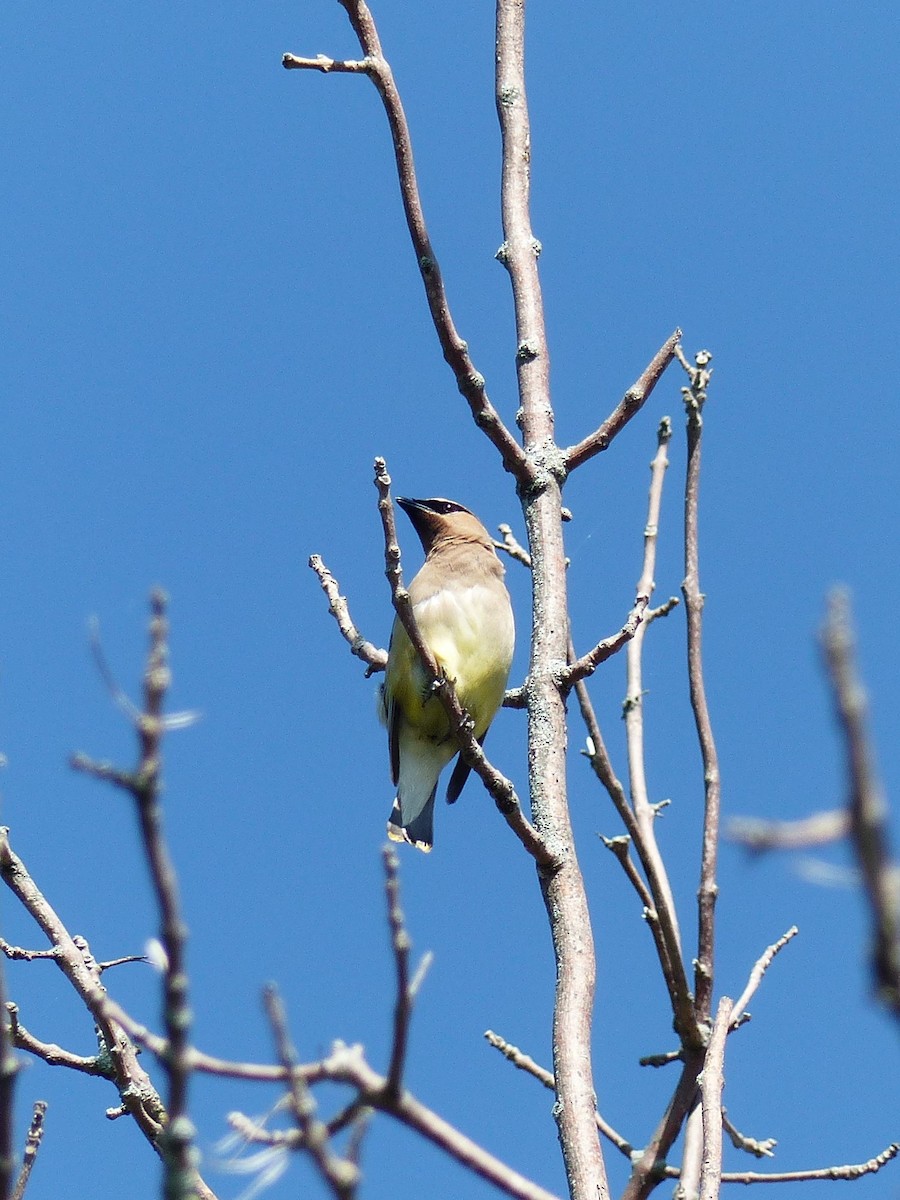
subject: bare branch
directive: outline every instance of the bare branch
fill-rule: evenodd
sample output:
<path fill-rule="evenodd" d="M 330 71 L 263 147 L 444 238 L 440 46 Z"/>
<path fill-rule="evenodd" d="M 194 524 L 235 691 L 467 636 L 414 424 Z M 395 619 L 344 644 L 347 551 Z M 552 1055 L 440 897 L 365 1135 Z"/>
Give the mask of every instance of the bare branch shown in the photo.
<path fill-rule="evenodd" d="M 85 958 L 58 916 L 37 887 L 20 858 L 12 851 L 7 827 L 0 830 L 0 877 L 38 924 L 58 953 L 54 959 L 90 1012 L 97 1025 L 110 1059 L 114 1080 L 124 1103 L 143 1133 L 155 1148 L 166 1116 L 164 1107 L 148 1076 L 138 1062 L 136 1049 L 119 1025 L 104 1010 L 105 991 L 100 983 L 98 969 L 87 965 Z"/>
<path fill-rule="evenodd" d="M 355 1195 L 360 1176 L 359 1168 L 332 1152 L 328 1127 L 316 1116 L 316 1105 L 308 1086 L 296 1070 L 297 1056 L 289 1034 L 284 1008 L 275 986 L 268 986 L 264 993 L 264 1002 L 274 1036 L 278 1057 L 290 1082 L 290 1106 L 300 1139 L 299 1145 L 309 1153 L 321 1177 L 337 1200 L 350 1200 Z"/>
<path fill-rule="evenodd" d="M 766 971 L 775 957 L 799 932 L 798 926 L 793 926 L 777 941 L 769 946 L 754 966 L 745 989 L 733 1006 L 733 1014 L 730 1029 L 734 1030 L 738 1028 L 744 1018 L 747 1005 L 759 986 Z"/>
<path fill-rule="evenodd" d="M 399 870 L 399 859 L 393 848 L 387 845 L 382 852 L 385 875 L 385 889 L 387 901 L 389 926 L 396 971 L 396 987 L 393 1036 L 387 1086 L 390 1092 L 395 1096 L 399 1095 L 402 1086 L 410 1022 L 415 993 L 409 977 L 409 957 L 411 943 L 400 901 Z"/>
<path fill-rule="evenodd" d="M 589 652 L 570 663 L 561 675 L 560 686 L 567 691 L 577 682 L 592 675 L 599 665 L 610 658 L 632 640 L 642 623 L 647 607 L 649 597 L 639 596 L 620 630 L 596 644 Z"/>
<path fill-rule="evenodd" d="M 299 57 L 289 53 L 285 53 L 282 58 L 282 66 L 287 69 L 296 69 L 317 70 L 323 73 L 336 73 L 369 74 L 373 69 L 373 63 L 367 59 L 359 60 L 334 60 L 321 53 L 314 58 L 307 58 Z"/>
<path fill-rule="evenodd" d="M 850 829 L 850 817 L 846 808 L 818 813 L 796 821 L 770 821 L 754 818 L 735 818 L 728 823 L 727 832 L 728 839 L 743 845 L 752 852 L 757 853 L 770 850 L 783 850 L 804 849 L 827 844 L 840 840 L 848 834 Z"/>
<path fill-rule="evenodd" d="M 722 1119 L 723 1129 L 728 1135 L 734 1147 L 758 1158 L 773 1157 L 777 1139 L 771 1138 L 761 1140 L 747 1136 L 737 1129 L 729 1119 L 726 1110 L 723 1105 L 722 1110 Z M 732 1016 L 729 1032 L 735 1028 L 734 1016 Z"/>
<path fill-rule="evenodd" d="M 702 657 L 702 614 L 705 598 L 700 590 L 699 567 L 699 489 L 702 435 L 702 413 L 711 374 L 709 351 L 699 351 L 695 357 L 696 366 L 692 367 L 687 361 L 680 346 L 676 346 L 675 353 L 689 377 L 689 386 L 682 389 L 687 416 L 688 461 L 685 488 L 685 576 L 682 587 L 687 616 L 688 670 L 691 701 L 703 761 L 705 802 L 700 878 L 698 893 L 698 947 L 695 968 L 696 1014 L 701 1025 L 710 1022 L 714 964 L 716 881 L 720 804 L 720 773 L 704 684 Z"/>
<path fill-rule="evenodd" d="M 314 571 L 329 602 L 329 611 L 336 621 L 342 636 L 349 645 L 352 653 L 367 664 L 366 678 L 385 669 L 387 661 L 387 652 L 368 641 L 360 634 L 351 618 L 346 598 L 340 595 L 338 583 L 320 555 L 314 554 L 309 558 L 309 566 Z"/>
<path fill-rule="evenodd" d="M 822 634 L 823 649 L 830 677 L 836 711 L 844 742 L 849 783 L 849 807 L 852 840 L 864 883 L 871 918 L 873 967 L 876 989 L 882 1002 L 900 1019 L 900 868 L 892 862 L 888 842 L 887 812 L 875 765 L 875 757 L 868 733 L 867 698 L 856 667 L 854 642 L 847 593 L 836 589 L 830 597 L 828 614 Z"/>
<path fill-rule="evenodd" d="M 730 1172 L 722 1174 L 722 1182 L 744 1184 L 802 1182 L 818 1180 L 851 1181 L 877 1172 L 900 1153 L 900 1143 L 892 1143 L 878 1155 L 864 1163 L 815 1169 L 774 1173 L 742 1172 Z"/>
<path fill-rule="evenodd" d="M 684 967 L 676 909 L 665 867 L 654 836 L 657 807 L 649 802 L 643 760 L 643 726 L 641 706 L 641 655 L 647 624 L 639 624 L 628 648 L 628 676 L 625 709 L 632 802 L 631 806 L 609 760 L 589 694 L 583 680 L 576 683 L 576 693 L 588 733 L 587 757 L 618 811 L 636 851 L 650 888 L 645 888 L 627 854 L 618 855 L 641 899 L 654 939 L 672 1005 L 676 1028 L 685 1046 L 702 1047 Z M 663 484 L 668 464 L 667 446 L 671 436 L 671 422 L 665 417 L 657 429 L 657 450 L 652 463 L 641 575 L 637 587 L 637 602 L 645 611 L 654 588 L 655 560 Z M 569 658 L 575 658 L 570 641 Z M 615 849 L 616 839 L 608 847 Z"/>
<path fill-rule="evenodd" d="M 595 432 L 565 451 L 566 470 L 570 472 L 597 454 L 607 449 L 614 438 L 641 409 L 674 356 L 682 334 L 680 329 L 676 329 L 664 343 L 637 381 L 628 389 L 617 407 Z"/>
<path fill-rule="evenodd" d="M 503 522 L 498 527 L 502 540 L 495 540 L 494 545 L 496 549 L 504 552 L 530 570 L 531 566 L 531 558 L 527 551 L 518 541 L 515 537 L 510 526 Z"/>
<path fill-rule="evenodd" d="M 501 209 L 504 240 L 498 255 L 511 280 L 516 326 L 516 366 L 520 406 L 518 418 L 532 475 L 532 486 L 520 486 L 532 565 L 532 646 L 528 680 L 528 737 L 532 819 L 553 850 L 556 870 L 538 872 L 549 921 L 557 969 L 553 1025 L 553 1060 L 557 1099 L 554 1110 L 572 1200 L 602 1200 L 609 1195 L 605 1167 L 595 1125 L 594 1085 L 591 1064 L 591 1027 L 595 994 L 595 945 L 582 876 L 576 854 L 566 792 L 566 713 L 559 673 L 566 669 L 568 633 L 566 564 L 562 532 L 561 484 L 565 474 L 565 457 L 555 441 L 550 385 L 550 361 L 538 264 L 541 247 L 532 229 L 530 214 L 531 139 L 525 80 L 525 7 L 521 0 L 497 0 L 495 95 L 502 142 Z"/>
<path fill-rule="evenodd" d="M 374 465 L 375 483 L 379 496 L 378 507 L 382 522 L 385 542 L 385 573 L 390 585 L 394 608 L 420 658 L 426 673 L 433 681 L 433 689 L 446 711 L 462 757 L 480 777 L 507 823 L 538 864 L 552 868 L 557 860 L 531 823 L 526 818 L 512 783 L 490 763 L 474 735 L 472 721 L 460 704 L 453 685 L 442 673 L 416 622 L 409 594 L 403 585 L 400 557 L 393 506 L 390 495 L 391 481 L 384 458 L 376 457 Z"/>
<path fill-rule="evenodd" d="M 35 1102 L 24 1151 L 22 1166 L 14 1188 L 11 1195 L 11 1200 L 21 1200 L 24 1195 L 42 1142 L 44 1130 L 44 1120 L 48 1105 L 46 1101 L 40 1100 Z"/>
<path fill-rule="evenodd" d="M 486 1040 L 517 1068 L 537 1079 L 548 1090 L 555 1091 L 555 1081 L 553 1073 L 540 1066 L 535 1060 L 491 1030 L 487 1030 L 484 1035 Z M 597 1112 L 595 1118 L 598 1130 L 624 1155 L 630 1158 L 635 1148 L 620 1134 Z"/>
<path fill-rule="evenodd" d="M 188 979 L 185 957 L 187 930 L 182 916 L 177 878 L 165 840 L 161 804 L 162 737 L 166 727 L 164 705 L 171 681 L 168 653 L 167 596 L 157 587 L 150 596 L 149 646 L 144 675 L 143 709 L 135 719 L 139 742 L 139 761 L 132 775 L 112 770 L 97 771 L 83 755 L 75 759 L 80 769 L 107 778 L 117 786 L 126 788 L 134 798 L 143 847 L 160 914 L 160 940 L 166 960 L 163 973 L 164 1017 L 169 1051 L 163 1063 L 169 1078 L 168 1117 L 158 1143 L 164 1162 L 166 1196 L 179 1197 L 185 1194 L 185 1181 L 195 1176 L 192 1151 L 195 1129 L 188 1115 L 187 1095 L 190 1070 L 189 1036 L 192 1016 L 188 998 Z"/>
<path fill-rule="evenodd" d="M 14 1099 L 15 1083 L 20 1064 L 13 1052 L 14 1041 L 4 1016 L 0 1030 L 0 1200 L 6 1200 L 10 1195 L 15 1164 L 14 1143 Z M 7 1003 L 6 994 L 5 971 L 0 965 L 0 1014 L 10 1010 L 10 1016 L 15 1006 Z"/>
<path fill-rule="evenodd" d="M 94 1076 L 113 1078 L 109 1064 L 100 1060 L 99 1056 L 88 1057 L 80 1056 L 65 1050 L 56 1044 L 43 1042 L 36 1038 L 20 1023 L 18 1005 L 8 1002 L 6 1007 L 9 1018 L 8 1032 L 11 1042 L 15 1047 L 33 1055 L 51 1066 L 61 1066 Z"/>
<path fill-rule="evenodd" d="M 725 1045 L 732 1014 L 732 1001 L 726 996 L 720 1000 L 709 1044 L 700 1083 L 702 1102 L 703 1140 L 703 1156 L 700 1179 L 699 1200 L 718 1200 L 722 1171 L 722 1113 L 721 1096 L 724 1085 L 724 1061 Z"/>
<path fill-rule="evenodd" d="M 535 478 L 534 468 L 488 398 L 483 377 L 476 369 L 465 342 L 458 333 L 452 317 L 439 263 L 429 237 L 416 176 L 410 132 L 399 93 L 390 66 L 385 57 L 371 12 L 363 0 L 338 0 L 346 11 L 364 54 L 361 62 L 339 62 L 322 55 L 312 59 L 286 54 L 281 61 L 286 68 L 365 73 L 373 82 L 381 98 L 390 128 L 404 211 L 432 319 L 444 357 L 454 374 L 458 388 L 468 403 L 475 421 L 500 453 L 505 468 L 525 487 Z"/>
<path fill-rule="evenodd" d="M 616 775 L 604 743 L 596 714 L 585 681 L 580 681 L 574 688 L 588 733 L 586 755 L 595 774 L 607 792 L 623 822 L 643 868 L 653 900 L 653 907 L 658 917 L 663 948 L 658 947 L 660 962 L 672 1007 L 676 1030 L 684 1045 L 698 1049 L 704 1044 L 697 1027 L 691 995 L 680 951 L 680 942 L 673 910 L 664 902 L 669 887 L 660 874 L 655 857 L 648 852 L 643 840 L 642 831 L 629 804 L 622 784 Z"/>

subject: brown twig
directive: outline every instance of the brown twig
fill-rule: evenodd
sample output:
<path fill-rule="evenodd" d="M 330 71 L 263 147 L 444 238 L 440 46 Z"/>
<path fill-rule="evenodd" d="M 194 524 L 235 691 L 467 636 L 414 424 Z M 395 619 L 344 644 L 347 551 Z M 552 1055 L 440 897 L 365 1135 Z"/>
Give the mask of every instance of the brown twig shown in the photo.
<path fill-rule="evenodd" d="M 339 585 L 319 554 L 313 554 L 309 560 L 309 566 L 314 571 L 329 602 L 329 611 L 336 621 L 342 636 L 349 645 L 352 654 L 358 657 L 367 664 L 366 678 L 385 669 L 387 661 L 387 652 L 368 641 L 360 634 L 351 618 L 346 598 L 340 595 Z"/>
<path fill-rule="evenodd" d="M 381 98 L 390 128 L 404 212 L 432 319 L 444 357 L 454 374 L 458 388 L 468 403 L 475 421 L 500 453 L 504 465 L 522 486 L 530 484 L 535 472 L 518 442 L 502 421 L 487 395 L 483 376 L 478 372 L 453 321 L 439 263 L 429 237 L 416 176 L 410 132 L 399 93 L 389 64 L 384 56 L 378 32 L 369 9 L 363 0 L 339 0 L 347 14 L 364 54 L 363 60 L 338 62 L 321 55 L 314 59 L 285 54 L 282 61 L 285 68 L 364 73 L 372 80 Z"/>
<path fill-rule="evenodd" d="M 495 548 L 506 553 L 512 558 L 530 570 L 531 566 L 531 558 L 527 551 L 518 541 L 515 537 L 510 526 L 505 523 L 498 525 L 498 531 L 501 535 L 501 540 L 494 540 Z"/>
<path fill-rule="evenodd" d="M 11 1200 L 21 1200 L 25 1193 L 32 1171 L 34 1167 L 44 1134 L 44 1121 L 48 1105 L 46 1101 L 41 1100 L 34 1102 L 32 1116 L 26 1140 L 21 1169 L 11 1195 Z"/>
<path fill-rule="evenodd" d="M 398 1096 L 402 1088 L 410 1022 L 414 1001 L 432 959 L 431 953 L 425 955 L 414 975 L 410 978 L 409 957 L 411 942 L 400 901 L 399 870 L 399 859 L 393 847 L 387 845 L 382 851 L 385 874 L 385 886 L 390 934 L 396 972 L 396 986 L 394 1024 L 390 1064 L 387 1077 L 387 1086 L 392 1095 Z"/>
<path fill-rule="evenodd" d="M 472 720 L 460 704 L 453 684 L 442 673 L 417 624 L 408 592 L 403 585 L 400 557 L 393 506 L 390 495 L 391 481 L 384 458 L 378 457 L 374 461 L 375 483 L 379 497 L 378 506 L 383 528 L 385 548 L 385 573 L 390 585 L 394 608 L 420 658 L 425 671 L 433 682 L 432 687 L 446 711 L 462 757 L 480 777 L 507 823 L 538 864 L 552 868 L 556 860 L 545 841 L 525 816 L 512 782 L 490 763 L 474 736 Z"/>
<path fill-rule="evenodd" d="M 548 1090 L 555 1091 L 555 1080 L 553 1073 L 542 1067 L 532 1058 L 491 1030 L 487 1030 L 484 1035 L 489 1044 L 496 1049 L 511 1063 L 518 1069 L 530 1075 L 541 1083 Z M 595 1118 L 597 1127 L 601 1134 L 624 1155 L 630 1158 L 635 1148 L 596 1111 Z"/>
<path fill-rule="evenodd" d="M 576 684 L 575 691 L 588 735 L 585 753 L 595 774 L 607 792 L 628 833 L 645 873 L 663 941 L 663 948 L 657 950 L 672 1008 L 676 1031 L 684 1045 L 697 1049 L 702 1047 L 703 1041 L 697 1026 L 688 981 L 680 954 L 680 943 L 673 910 L 664 902 L 668 889 L 659 873 L 655 857 L 647 852 L 640 827 L 628 802 L 624 788 L 613 769 L 586 684 L 582 681 Z"/>
<path fill-rule="evenodd" d="M 759 986 L 765 973 L 777 954 L 800 932 L 797 926 L 793 926 L 774 943 L 768 947 L 752 969 L 747 985 L 733 1006 L 733 1014 L 730 1029 L 734 1030 L 738 1028 L 746 1015 L 745 1010 L 747 1005 Z"/>
<path fill-rule="evenodd" d="M 570 472 L 597 454 L 607 449 L 614 438 L 641 409 L 676 353 L 676 347 L 682 336 L 681 330 L 677 328 L 663 344 L 640 377 L 626 392 L 615 410 L 593 433 L 565 451 L 566 470 Z"/>
<path fill-rule="evenodd" d="M 106 993 L 100 982 L 98 970 L 87 965 L 83 954 L 56 913 L 37 887 L 21 859 L 12 851 L 7 827 L 0 830 L 0 876 L 59 952 L 55 960 L 95 1021 L 111 1064 L 114 1080 L 124 1103 L 144 1134 L 155 1148 L 166 1117 L 164 1107 L 148 1076 L 137 1060 L 136 1049 L 122 1029 L 102 1007 Z"/>
<path fill-rule="evenodd" d="M 602 640 L 584 655 L 569 663 L 561 674 L 560 683 L 561 688 L 567 691 L 577 682 L 590 676 L 604 662 L 633 640 L 644 619 L 649 597 L 639 595 L 636 600 L 623 625 L 616 633 Z"/>
<path fill-rule="evenodd" d="M 289 1081 L 290 1108 L 295 1121 L 300 1146 L 309 1153 L 322 1179 L 337 1200 L 350 1200 L 355 1195 L 360 1176 L 359 1167 L 344 1160 L 332 1151 L 328 1127 L 317 1117 L 315 1101 L 301 1074 L 295 1070 L 298 1060 L 289 1032 L 283 1004 L 276 988 L 271 985 L 264 990 L 264 1003 L 272 1030 L 278 1057 Z"/>
<path fill-rule="evenodd" d="M 657 807 L 649 802 L 643 762 L 643 726 L 641 710 L 641 657 L 647 622 L 640 623 L 628 648 L 626 701 L 624 706 L 627 732 L 632 805 L 628 801 L 607 754 L 592 701 L 583 680 L 576 683 L 576 693 L 588 733 L 587 757 L 618 811 L 636 851 L 647 880 L 651 903 L 643 886 L 636 888 L 645 908 L 669 995 L 677 1030 L 684 1044 L 698 1049 L 702 1044 L 683 963 L 676 909 L 665 866 L 654 836 Z M 657 450 L 652 463 L 642 567 L 637 587 L 638 602 L 646 608 L 654 587 L 655 559 L 663 483 L 668 464 L 667 446 L 671 436 L 671 422 L 665 417 L 657 429 Z M 627 856 L 621 860 L 627 870 L 630 862 Z M 633 885 L 638 877 L 631 863 Z M 570 643 L 569 658 L 575 657 Z"/>
<path fill-rule="evenodd" d="M 135 801 L 141 837 L 160 916 L 160 941 L 166 958 L 163 974 L 164 1018 L 169 1051 L 163 1064 L 169 1077 L 168 1119 L 159 1141 L 165 1172 L 165 1194 L 169 1200 L 192 1196 L 195 1173 L 192 1150 L 195 1129 L 188 1115 L 191 1012 L 188 999 L 188 979 L 185 957 L 187 930 L 181 911 L 177 878 L 164 836 L 161 800 L 162 739 L 166 728 L 164 705 L 171 681 L 168 653 L 167 597 L 159 587 L 150 594 L 150 642 L 144 675 L 143 709 L 134 719 L 140 747 L 137 767 L 131 774 L 94 763 L 83 754 L 72 759 L 75 768 L 108 780 L 129 792 Z"/>
<path fill-rule="evenodd" d="M 689 386 L 682 389 L 687 416 L 687 470 L 685 488 L 685 576 L 682 587 L 687 617 L 687 649 L 690 696 L 703 761 L 705 802 L 698 907 L 698 947 L 695 965 L 695 1002 L 698 1021 L 707 1025 L 711 1018 L 711 1005 L 714 977 L 715 905 L 718 887 L 716 879 L 720 807 L 720 773 L 705 689 L 702 658 L 702 614 L 705 598 L 700 589 L 699 566 L 699 489 L 702 439 L 702 413 L 711 372 L 709 351 L 699 351 L 695 357 L 696 367 L 688 363 L 681 348 L 677 345 L 675 352 L 690 380 Z"/>
<path fill-rule="evenodd" d="M 722 1174 L 722 1182 L 746 1184 L 800 1182 L 819 1180 L 848 1181 L 857 1179 L 877 1172 L 900 1153 L 900 1143 L 892 1143 L 878 1155 L 864 1163 L 858 1164 L 794 1171 L 766 1173 L 752 1172 L 730 1172 Z"/>
<path fill-rule="evenodd" d="M 65 1050 L 55 1043 L 46 1043 L 36 1038 L 20 1023 L 18 1006 L 14 1003 L 8 1002 L 6 1008 L 9 1018 L 8 1031 L 11 1042 L 16 1047 L 40 1059 L 51 1066 L 60 1066 L 75 1070 L 85 1074 L 112 1079 L 113 1075 L 108 1061 L 98 1055 L 90 1057 L 81 1056 Z"/>
<path fill-rule="evenodd" d="M 723 1122 L 721 1097 L 724 1084 L 724 1059 L 726 1039 L 731 1022 L 733 1003 L 728 997 L 723 997 L 719 1003 L 706 1056 L 700 1083 L 702 1101 L 703 1155 L 700 1179 L 699 1200 L 717 1200 L 722 1174 L 722 1142 Z"/>
<path fill-rule="evenodd" d="M 728 1117 L 727 1111 L 723 1105 L 722 1110 L 722 1124 L 734 1147 L 757 1158 L 769 1158 L 774 1157 L 774 1149 L 777 1145 L 777 1139 L 772 1138 L 762 1139 L 757 1139 L 744 1134 L 734 1126 Z M 732 1014 L 729 1032 L 735 1028 L 735 1019 Z"/>
<path fill-rule="evenodd" d="M 870 915 L 874 982 L 880 999 L 896 1017 L 900 1018 L 900 869 L 892 862 L 888 841 L 887 809 L 877 775 L 874 752 L 868 733 L 867 697 L 857 670 L 848 595 L 836 589 L 830 597 L 828 614 L 822 633 L 823 650 L 829 673 L 837 717 L 843 737 L 847 766 L 851 839 L 863 879 Z"/>

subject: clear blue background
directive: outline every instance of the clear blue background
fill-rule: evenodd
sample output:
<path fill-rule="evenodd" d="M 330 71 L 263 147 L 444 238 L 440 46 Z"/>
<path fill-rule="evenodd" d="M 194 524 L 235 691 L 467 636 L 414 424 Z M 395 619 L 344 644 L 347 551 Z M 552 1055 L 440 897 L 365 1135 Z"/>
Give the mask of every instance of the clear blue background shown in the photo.
<path fill-rule="evenodd" d="M 0 648 L 4 820 L 17 850 L 69 926 L 103 959 L 141 950 L 157 926 L 128 802 L 67 769 L 73 749 L 130 763 L 134 740 L 90 662 L 86 623 L 97 614 L 112 669 L 137 694 L 151 584 L 172 594 L 173 708 L 200 708 L 203 722 L 167 742 L 167 822 L 188 913 L 197 1045 L 235 1058 L 271 1059 L 259 988 L 279 981 L 302 1056 L 321 1055 L 335 1038 L 364 1042 L 374 1065 L 386 1064 L 393 988 L 378 855 L 392 790 L 370 682 L 340 640 L 306 558 L 323 552 L 366 635 L 384 646 L 392 622 L 370 464 L 384 453 L 401 495 L 449 495 L 522 533 L 514 491 L 441 361 L 404 226 L 384 114 L 367 79 L 283 71 L 281 53 L 358 55 L 345 15 L 336 3 L 142 7 L 87 2 L 74 8 L 8 1 L 0 18 L 2 474 Z M 843 799 L 842 764 L 815 642 L 827 589 L 838 579 L 852 587 L 884 778 L 896 782 L 898 342 L 898 16 L 895 4 L 737 5 L 531 5 L 529 55 L 534 191 L 560 441 L 569 444 L 597 426 L 677 323 L 690 352 L 708 345 L 716 357 L 704 442 L 702 548 L 707 683 L 722 762 L 725 814 L 798 817 Z M 864 1161 L 898 1136 L 897 1031 L 870 1001 L 864 904 L 854 887 L 810 884 L 797 858 L 754 861 L 722 847 L 718 993 L 738 994 L 761 951 L 795 921 L 802 933 L 772 968 L 752 1006 L 754 1021 L 729 1043 L 726 1102 L 733 1121 L 753 1136 L 777 1136 L 780 1169 Z M 403 898 L 416 950 L 435 952 L 413 1029 L 407 1081 L 424 1102 L 548 1189 L 565 1189 L 548 1094 L 481 1041 L 489 1026 L 548 1064 L 553 963 L 534 870 L 480 789 L 471 783 L 457 809 L 440 811 L 433 855 L 403 854 Z M 466 0 L 444 7 L 383 0 L 374 10 L 412 122 L 424 204 L 458 324 L 504 418 L 515 415 L 514 335 L 507 277 L 492 258 L 500 240 L 491 6 Z M 595 1075 L 602 1111 L 636 1146 L 651 1132 L 676 1076 L 637 1067 L 638 1056 L 673 1047 L 666 1003 L 636 899 L 596 836 L 620 827 L 578 753 L 583 734 L 572 719 L 571 802 L 599 947 Z M 622 623 L 639 571 L 649 461 L 660 416 L 676 420 L 657 574 L 660 598 L 679 591 L 683 444 L 679 373 L 673 371 L 610 451 L 578 472 L 565 492 L 576 518 L 566 530 L 575 635 L 582 649 Z M 117 1098 L 109 1084 L 30 1064 L 18 1081 L 20 1139 L 35 1097 L 52 1105 L 29 1200 L 71 1192 L 95 1198 L 157 1195 L 158 1164 L 132 1124 L 103 1119 Z M 653 799 L 673 799 L 659 830 L 691 941 L 703 777 L 687 704 L 682 612 L 651 629 L 646 648 L 648 772 Z M 363 1148 L 366 1198 L 488 1197 L 491 1189 L 385 1118 L 376 1120 Z M 34 1034 L 90 1054 L 91 1023 L 49 962 L 11 966 L 8 984 Z M 246 1186 L 214 1165 L 228 1109 L 263 1113 L 276 1091 L 197 1079 L 193 1099 L 208 1180 L 227 1199 Z M 624 661 L 617 659 L 590 685 L 620 773 Z M 115 997 L 158 1028 L 157 981 L 148 967 L 124 966 L 108 978 Z M 524 792 L 523 715 L 502 712 L 488 748 Z M 527 667 L 528 577 L 509 564 L 520 633 L 513 680 Z M 4 893 L 4 935 L 40 947 L 39 933 Z M 306 1163 L 294 1163 L 271 1197 L 321 1192 Z M 858 1198 L 898 1194 L 897 1166 L 852 1186 Z M 628 1163 L 610 1149 L 609 1173 L 620 1190 Z M 421 557 L 409 527 L 403 528 L 408 572 Z M 816 857 L 843 868 L 850 856 L 838 847 Z M 730 1168 L 759 1166 L 728 1149 Z"/>

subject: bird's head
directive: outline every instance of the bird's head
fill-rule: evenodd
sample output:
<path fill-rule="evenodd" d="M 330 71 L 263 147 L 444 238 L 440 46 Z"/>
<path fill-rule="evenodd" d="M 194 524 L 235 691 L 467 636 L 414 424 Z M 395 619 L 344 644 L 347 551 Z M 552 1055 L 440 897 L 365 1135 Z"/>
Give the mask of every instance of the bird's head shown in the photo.
<path fill-rule="evenodd" d="M 398 496 L 396 502 L 408 516 L 421 541 L 427 555 L 438 542 L 451 540 L 467 541 L 482 545 L 493 550 L 493 540 L 486 529 L 472 512 L 457 502 L 445 498 L 413 499 Z"/>

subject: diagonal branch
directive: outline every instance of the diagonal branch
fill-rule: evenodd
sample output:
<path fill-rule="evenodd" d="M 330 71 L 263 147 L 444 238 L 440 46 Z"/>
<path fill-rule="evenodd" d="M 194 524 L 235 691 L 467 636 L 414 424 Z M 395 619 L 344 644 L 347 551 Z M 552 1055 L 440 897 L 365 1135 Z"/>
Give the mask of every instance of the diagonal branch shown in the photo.
<path fill-rule="evenodd" d="M 599 453 L 607 449 L 614 438 L 641 409 L 675 355 L 675 348 L 682 336 L 681 330 L 676 328 L 656 354 L 640 377 L 627 391 L 614 411 L 599 427 L 596 431 L 565 451 L 566 471 L 570 472 Z"/>
<path fill-rule="evenodd" d="M 46 1101 L 38 1100 L 34 1104 L 20 1171 L 14 1188 L 11 1194 L 11 1200 L 22 1200 L 24 1195 L 42 1143 L 44 1131 L 44 1122 L 48 1105 Z"/>
<path fill-rule="evenodd" d="M 444 357 L 454 374 L 458 388 L 467 401 L 475 421 L 500 453 L 505 468 L 514 475 L 521 486 L 533 481 L 535 472 L 515 437 L 506 427 L 487 395 L 483 376 L 478 372 L 453 321 L 440 267 L 428 233 L 416 175 L 410 131 L 390 65 L 385 58 L 373 17 L 364 0 L 339 0 L 346 12 L 365 56 L 361 62 L 339 62 L 321 55 L 314 59 L 285 54 L 282 61 L 285 68 L 364 73 L 372 80 L 381 98 L 389 124 L 405 217 L 422 279 L 431 316 Z"/>
<path fill-rule="evenodd" d="M 341 596 L 337 581 L 319 554 L 313 554 L 309 560 L 309 566 L 314 571 L 329 602 L 329 611 L 336 621 L 341 634 L 349 645 L 352 653 L 367 664 L 366 678 L 385 669 L 387 661 L 387 652 L 368 641 L 360 634 L 352 620 L 346 598 Z"/>

